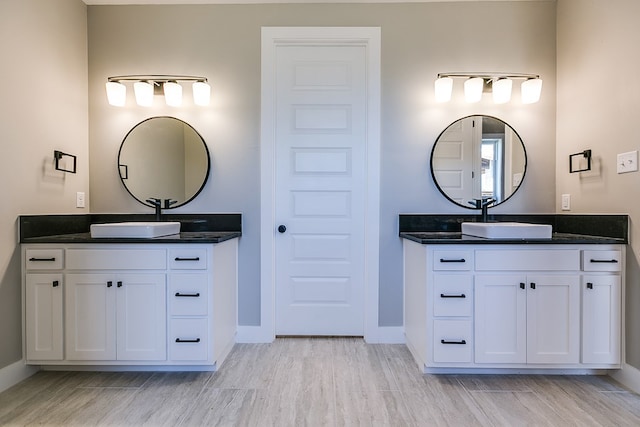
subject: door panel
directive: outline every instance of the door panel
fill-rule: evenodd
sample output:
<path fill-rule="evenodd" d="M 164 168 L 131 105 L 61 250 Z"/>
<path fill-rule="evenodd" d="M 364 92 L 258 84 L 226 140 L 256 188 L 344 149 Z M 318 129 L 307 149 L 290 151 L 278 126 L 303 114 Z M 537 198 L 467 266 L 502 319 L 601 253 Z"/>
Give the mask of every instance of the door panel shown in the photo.
<path fill-rule="evenodd" d="M 276 156 L 275 210 L 278 223 L 286 226 L 286 232 L 276 235 L 276 335 L 364 335 L 364 281 L 366 162 L 367 129 L 366 115 L 367 97 L 366 50 L 364 46 L 297 46 L 279 46 L 277 51 Z"/>

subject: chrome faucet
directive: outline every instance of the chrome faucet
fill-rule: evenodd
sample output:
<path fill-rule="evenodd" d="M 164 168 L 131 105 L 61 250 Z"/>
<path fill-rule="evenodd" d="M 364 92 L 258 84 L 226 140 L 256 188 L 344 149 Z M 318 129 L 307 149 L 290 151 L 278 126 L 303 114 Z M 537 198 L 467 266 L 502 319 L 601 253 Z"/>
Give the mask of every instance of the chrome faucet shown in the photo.
<path fill-rule="evenodd" d="M 481 222 L 488 222 L 488 209 L 496 200 L 492 198 L 483 198 L 479 199 L 474 199 L 468 202 L 470 204 L 475 206 L 475 208 L 481 210 Z"/>

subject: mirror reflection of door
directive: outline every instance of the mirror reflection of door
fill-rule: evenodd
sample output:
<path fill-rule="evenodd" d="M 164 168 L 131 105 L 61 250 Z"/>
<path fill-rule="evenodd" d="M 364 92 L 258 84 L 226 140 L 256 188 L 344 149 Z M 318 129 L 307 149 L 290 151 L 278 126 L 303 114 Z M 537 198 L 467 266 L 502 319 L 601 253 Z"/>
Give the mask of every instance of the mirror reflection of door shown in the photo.
<path fill-rule="evenodd" d="M 473 200 L 474 188 L 474 177 L 478 168 L 477 161 L 474 161 L 474 142 L 476 138 L 473 118 L 469 117 L 451 124 L 439 137 L 437 142 L 438 146 L 432 155 L 432 163 L 438 167 L 432 167 L 432 171 L 440 188 L 448 194 L 449 198 L 459 204 L 464 204 L 466 200 Z"/>
<path fill-rule="evenodd" d="M 497 204 L 504 202 L 517 190 L 523 179 L 526 167 L 526 154 L 523 143 L 517 133 L 506 123 L 496 118 L 488 116 L 469 116 L 454 122 L 442 132 L 432 150 L 431 159 L 432 175 L 438 188 L 448 199 L 461 206 L 468 208 L 474 208 L 469 202 L 481 198 L 494 198 Z"/>

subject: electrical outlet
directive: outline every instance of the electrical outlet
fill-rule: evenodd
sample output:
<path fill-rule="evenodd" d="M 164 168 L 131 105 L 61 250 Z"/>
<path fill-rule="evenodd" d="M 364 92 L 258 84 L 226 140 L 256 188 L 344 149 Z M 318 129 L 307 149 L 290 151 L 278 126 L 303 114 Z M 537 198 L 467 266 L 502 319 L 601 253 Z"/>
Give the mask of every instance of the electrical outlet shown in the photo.
<path fill-rule="evenodd" d="M 568 211 L 570 210 L 571 198 L 570 194 L 562 194 L 561 199 L 561 209 L 564 211 Z"/>
<path fill-rule="evenodd" d="M 76 195 L 76 207 L 79 208 L 84 208 L 85 206 L 85 193 L 83 192 L 77 192 Z"/>
<path fill-rule="evenodd" d="M 629 172 L 638 171 L 638 151 L 630 151 L 632 152 L 622 153 L 617 155 L 617 173 L 620 174 Z"/>
<path fill-rule="evenodd" d="M 515 188 L 519 186 L 521 184 L 523 176 L 523 173 L 514 173 L 512 177 L 512 186 Z"/>

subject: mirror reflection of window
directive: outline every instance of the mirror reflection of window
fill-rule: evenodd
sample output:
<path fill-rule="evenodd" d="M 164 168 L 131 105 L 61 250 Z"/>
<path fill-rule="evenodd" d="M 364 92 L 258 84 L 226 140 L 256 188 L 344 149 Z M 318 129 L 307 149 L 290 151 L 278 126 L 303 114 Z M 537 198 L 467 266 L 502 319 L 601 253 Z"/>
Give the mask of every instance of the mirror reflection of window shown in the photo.
<path fill-rule="evenodd" d="M 500 179 L 503 173 L 503 159 L 504 145 L 502 139 L 487 138 L 483 138 L 481 146 L 482 171 L 481 186 L 481 194 L 482 198 L 493 198 L 498 200 L 502 198 L 504 193 L 503 180 Z"/>

